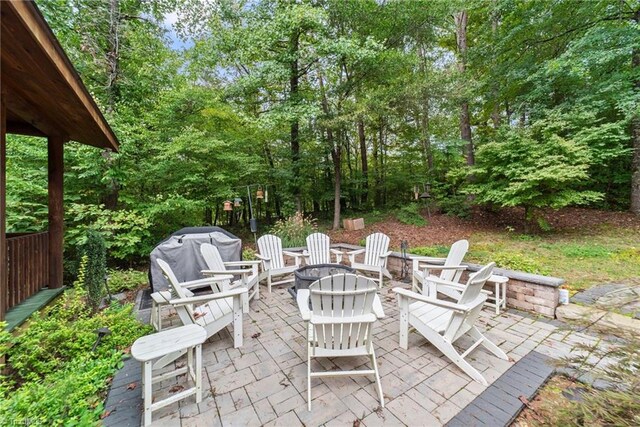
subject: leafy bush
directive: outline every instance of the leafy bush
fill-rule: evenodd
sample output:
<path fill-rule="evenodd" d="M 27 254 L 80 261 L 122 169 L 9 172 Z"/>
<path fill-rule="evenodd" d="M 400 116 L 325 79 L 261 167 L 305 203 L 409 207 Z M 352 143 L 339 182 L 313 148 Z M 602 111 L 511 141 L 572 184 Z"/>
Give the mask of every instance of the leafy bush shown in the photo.
<path fill-rule="evenodd" d="M 468 192 L 475 195 L 477 203 L 494 204 L 503 207 L 524 206 L 526 233 L 530 221 L 535 218 L 534 210 L 549 207 L 556 209 L 572 205 L 583 205 L 602 199 L 602 193 L 584 189 L 584 182 L 589 179 L 588 171 L 592 161 L 589 148 L 579 142 L 561 137 L 553 130 L 544 129 L 536 130 L 543 124 L 537 123 L 532 126 L 533 131 L 511 130 L 499 131 L 496 141 L 488 143 L 477 150 L 476 165 L 473 169 L 474 182 L 467 187 Z"/>
<path fill-rule="evenodd" d="M 575 380 L 580 380 L 579 375 L 586 372 L 590 378 L 606 386 L 602 388 L 596 388 L 590 383 L 581 385 L 580 399 L 575 400 L 571 405 L 560 412 L 556 425 L 619 426 L 635 426 L 640 425 L 640 380 L 638 376 L 638 367 L 640 367 L 640 339 L 635 335 L 627 334 L 624 338 L 613 343 L 598 340 L 591 344 L 577 343 L 569 356 L 563 359 L 559 364 L 576 374 Z M 602 330 L 605 335 L 620 335 L 620 330 L 616 329 Z"/>
<path fill-rule="evenodd" d="M 423 226 L 427 225 L 427 222 L 421 214 L 420 212 L 421 206 L 416 203 L 410 203 L 403 206 L 397 210 L 396 214 L 396 218 L 401 222 L 405 224 L 419 226 Z"/>
<path fill-rule="evenodd" d="M 306 217 L 300 212 L 297 213 L 283 220 L 278 220 L 271 229 L 271 233 L 281 238 L 283 247 L 298 247 L 306 245 L 306 237 L 317 230 L 316 220 L 310 217 Z"/>
<path fill-rule="evenodd" d="M 242 259 L 246 261 L 257 260 L 256 251 L 250 248 L 244 248 L 242 252 Z"/>
<path fill-rule="evenodd" d="M 420 256 L 441 257 L 445 257 L 448 255 L 449 249 L 448 247 L 439 245 L 434 246 L 426 247 L 418 247 L 410 249 L 409 252 L 412 254 Z"/>
<path fill-rule="evenodd" d="M 117 293 L 138 288 L 148 284 L 148 279 L 147 272 L 133 269 L 110 269 L 108 272 L 108 281 L 109 291 L 112 293 Z"/>
<path fill-rule="evenodd" d="M 521 254 L 513 252 L 497 252 L 491 255 L 491 261 L 494 261 L 498 267 L 535 274 L 548 274 L 548 272 L 540 263 L 533 259 Z"/>
<path fill-rule="evenodd" d="M 439 199 L 437 203 L 441 211 L 447 215 L 451 216 L 455 216 L 461 218 L 467 218 L 471 215 L 471 211 L 467 195 L 452 195 Z"/>
<path fill-rule="evenodd" d="M 10 420 L 15 423 L 29 422 L 34 425 L 89 425 L 96 424 L 103 409 L 101 392 L 108 387 L 108 379 L 121 364 L 122 351 L 132 344 L 134 340 L 148 332 L 150 327 L 141 325 L 132 314 L 132 306 L 115 303 L 95 315 L 86 303 L 87 294 L 78 280 L 72 289 L 67 291 L 47 314 L 37 313 L 32 317 L 29 326 L 20 336 L 10 339 L 12 346 L 0 345 L 0 358 L 6 356 L 10 366 L 7 374 L 0 376 L 0 420 Z M 101 327 L 108 327 L 111 331 L 93 353 L 91 349 L 97 337 L 94 331 Z M 7 341 L 5 336 L 0 335 L 0 344 Z"/>
<path fill-rule="evenodd" d="M 136 260 L 148 253 L 151 224 L 147 217 L 137 210 L 108 210 L 101 206 L 71 203 L 67 210 L 67 214 L 70 218 L 68 230 L 65 236 L 65 242 L 73 248 L 78 248 L 85 244 L 87 236 L 84 230 L 89 226 L 99 231 L 105 239 L 105 244 L 111 258 L 121 261 L 129 261 Z"/>
<path fill-rule="evenodd" d="M 612 251 L 606 247 L 595 245 L 566 244 L 561 246 L 561 251 L 564 256 L 571 258 L 604 258 L 608 257 L 612 255 Z"/>
<path fill-rule="evenodd" d="M 82 255 L 80 267 L 80 274 L 82 278 L 82 283 L 87 292 L 87 298 L 89 303 L 95 311 L 99 305 L 102 298 L 105 294 L 106 260 L 106 249 L 104 239 L 96 230 L 89 229 L 85 242 L 82 247 Z"/>

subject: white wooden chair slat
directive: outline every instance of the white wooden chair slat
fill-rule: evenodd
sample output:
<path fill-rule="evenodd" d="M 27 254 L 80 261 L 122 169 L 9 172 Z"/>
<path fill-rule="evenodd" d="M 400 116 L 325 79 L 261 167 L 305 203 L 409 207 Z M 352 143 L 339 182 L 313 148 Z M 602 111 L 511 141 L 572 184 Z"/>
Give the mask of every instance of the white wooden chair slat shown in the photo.
<path fill-rule="evenodd" d="M 507 355 L 480 332 L 475 326 L 487 297 L 482 291 L 483 286 L 490 277 L 495 264 L 491 263 L 469 277 L 467 284 L 458 296 L 456 304 L 438 303 L 436 297 L 431 295 L 427 297 L 402 288 L 393 288 L 398 295 L 398 300 L 400 308 L 400 347 L 408 349 L 408 342 L 409 326 L 413 327 L 462 370 L 475 380 L 487 386 L 486 381 L 482 375 L 465 360 L 466 356 L 477 347 L 481 345 L 498 357 L 508 361 Z M 453 344 L 466 333 L 475 341 L 464 353 L 460 354 Z"/>
<path fill-rule="evenodd" d="M 469 244 L 467 240 L 460 240 L 453 243 L 445 260 L 441 265 L 432 263 L 434 259 L 429 257 L 413 257 L 413 269 L 412 287 L 415 292 L 421 292 L 426 295 L 430 292 L 426 285 L 431 274 L 431 270 L 441 270 L 438 278 L 457 283 L 461 277 L 464 269 L 442 269 L 438 267 L 460 266 L 468 250 Z M 452 298 L 456 299 L 457 295 L 449 290 L 445 289 L 443 293 Z"/>
<path fill-rule="evenodd" d="M 340 263 L 342 259 L 342 252 L 331 249 L 330 238 L 326 234 L 320 233 L 311 233 L 306 239 L 307 249 L 305 253 L 306 265 L 328 264 L 332 264 L 331 255 L 332 253 L 334 255 L 336 264 Z"/>
<path fill-rule="evenodd" d="M 168 304 L 173 306 L 184 325 L 195 324 L 203 327 L 207 333 L 207 339 L 227 326 L 233 324 L 235 349 L 243 345 L 242 326 L 242 301 L 246 296 L 246 289 L 238 289 L 222 292 L 217 283 L 212 282 L 212 293 L 208 295 L 199 297 L 208 301 L 194 309 L 192 304 L 178 304 L 179 300 L 193 296 L 193 293 L 183 288 L 170 267 L 163 259 L 157 259 L 158 264 L 171 286 L 174 294 L 177 298 L 169 300 Z M 176 352 L 162 358 L 154 364 L 154 369 L 164 367 L 185 352 Z"/>
<path fill-rule="evenodd" d="M 384 408 L 384 401 L 372 339 L 372 325 L 378 318 L 373 308 L 377 289 L 376 284 L 370 279 L 352 274 L 340 274 L 323 278 L 310 285 L 309 290 L 299 291 L 308 293 L 308 298 L 297 298 L 301 313 L 308 313 L 307 304 L 311 301 L 310 314 L 303 314 L 309 321 L 307 332 L 308 346 L 308 364 L 307 389 L 308 409 L 311 410 L 311 377 L 354 375 L 374 375 L 381 404 Z M 344 357 L 347 356 L 370 356 L 372 369 L 349 371 L 333 371 L 311 372 L 311 359 L 319 357 Z"/>
<path fill-rule="evenodd" d="M 247 297 L 243 301 L 243 309 L 244 313 L 249 313 L 249 301 L 253 299 L 259 299 L 259 278 L 258 267 L 255 262 L 232 262 L 233 266 L 248 266 L 251 268 L 238 270 L 234 269 L 229 272 L 241 272 L 241 276 L 239 280 L 232 281 L 226 278 L 219 281 L 220 285 L 222 289 L 233 289 L 242 287 L 247 289 Z M 209 270 L 224 272 L 229 271 L 218 250 L 213 244 L 205 243 L 200 246 L 200 251 Z M 213 278 L 225 276 L 218 274 L 205 274 L 209 276 Z"/>
<path fill-rule="evenodd" d="M 282 241 L 278 236 L 266 234 L 260 237 L 257 241 L 259 254 L 262 258 L 262 267 L 263 275 L 266 275 L 268 291 L 271 292 L 271 287 L 274 286 L 290 283 L 294 280 L 292 273 L 299 268 L 300 262 L 300 255 L 289 252 L 285 253 L 289 256 L 293 256 L 295 261 L 295 265 L 287 266 L 284 259 L 285 250 L 284 252 L 282 248 Z M 277 277 L 285 277 L 284 279 L 277 281 L 272 280 Z"/>
<path fill-rule="evenodd" d="M 392 278 L 387 268 L 387 263 L 389 252 L 389 247 L 390 241 L 389 237 L 382 233 L 373 233 L 366 238 L 363 263 L 359 263 L 355 261 L 356 254 L 362 253 L 362 250 L 354 251 L 348 253 L 350 261 L 351 267 L 361 272 L 377 273 L 378 278 L 371 278 L 378 282 L 378 286 L 382 288 L 383 282 L 383 277 Z"/>

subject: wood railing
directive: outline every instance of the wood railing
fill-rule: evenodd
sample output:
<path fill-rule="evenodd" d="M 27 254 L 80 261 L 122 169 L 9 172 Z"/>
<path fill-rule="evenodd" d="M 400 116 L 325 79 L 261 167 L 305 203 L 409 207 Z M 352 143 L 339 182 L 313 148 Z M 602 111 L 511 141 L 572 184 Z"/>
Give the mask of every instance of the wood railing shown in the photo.
<path fill-rule="evenodd" d="M 49 278 L 49 259 L 48 248 L 49 244 L 48 231 L 38 233 L 21 233 L 7 234 L 7 262 L 8 284 L 7 309 L 17 305 L 47 286 Z"/>

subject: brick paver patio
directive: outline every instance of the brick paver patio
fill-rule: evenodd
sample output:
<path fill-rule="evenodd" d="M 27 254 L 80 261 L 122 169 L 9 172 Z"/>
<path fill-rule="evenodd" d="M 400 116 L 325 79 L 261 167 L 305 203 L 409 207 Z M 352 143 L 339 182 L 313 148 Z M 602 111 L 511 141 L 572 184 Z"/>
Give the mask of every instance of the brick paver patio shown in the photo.
<path fill-rule="evenodd" d="M 391 286 L 387 283 L 380 293 L 387 318 L 377 324 L 374 342 L 380 368 L 386 408 L 380 409 L 372 379 L 366 377 L 313 379 L 312 384 L 312 411 L 308 412 L 306 406 L 306 346 L 303 323 L 293 300 L 284 287 L 276 288 L 272 295 L 261 289 L 261 300 L 251 302 L 250 314 L 244 318 L 244 346 L 234 350 L 231 336 L 227 330 L 213 337 L 203 346 L 204 398 L 198 405 L 193 397 L 154 412 L 154 426 L 211 426 L 278 425 L 287 426 L 352 425 L 358 419 L 363 426 L 390 425 L 443 425 L 479 395 L 486 387 L 472 380 L 415 332 L 410 334 L 409 349 L 405 351 L 398 347 L 398 310 L 392 286 L 408 286 L 394 281 Z M 576 343 L 594 343 L 597 339 L 586 334 L 562 330 L 547 320 L 536 320 L 521 313 L 508 311 L 496 316 L 490 307 L 483 310 L 480 325 L 487 335 L 516 362 L 533 350 L 556 358 L 567 354 Z M 479 347 L 467 358 L 491 384 L 512 366 L 513 362 L 500 360 Z M 364 357 L 329 360 L 319 359 L 324 369 L 353 369 L 369 363 Z M 158 399 L 179 391 L 186 381 L 186 376 L 156 384 L 153 395 Z M 167 323 L 180 321 L 168 312 Z M 185 362 L 180 358 L 176 363 L 180 365 Z"/>

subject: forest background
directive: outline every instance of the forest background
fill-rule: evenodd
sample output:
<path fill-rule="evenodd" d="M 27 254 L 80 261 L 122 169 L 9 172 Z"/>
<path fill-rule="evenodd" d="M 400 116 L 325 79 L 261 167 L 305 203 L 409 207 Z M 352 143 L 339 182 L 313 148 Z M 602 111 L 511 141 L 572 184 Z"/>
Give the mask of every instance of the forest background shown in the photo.
<path fill-rule="evenodd" d="M 65 146 L 65 245 L 69 256 L 82 241 L 89 226 L 98 229 L 106 239 L 112 265 L 136 265 L 167 234 L 181 227 L 215 223 L 229 228 L 248 228 L 247 184 L 263 231 L 274 221 L 300 211 L 338 227 L 341 217 L 390 210 L 412 215 L 420 211 L 414 197 L 428 190 L 433 207 L 451 215 L 469 216 L 473 206 L 494 210 L 518 207 L 525 231 L 549 228 L 541 212 L 577 205 L 603 210 L 630 210 L 640 216 L 640 1 L 634 0 L 528 2 L 508 0 L 437 1 L 309 0 L 292 1 L 182 0 L 50 0 L 37 3 L 121 141 L 118 154 L 72 143 Z M 38 138 L 8 137 L 7 223 L 9 232 L 26 232 L 47 229 L 47 142 Z M 232 215 L 223 210 L 224 200 L 244 199 Z M 267 193 L 266 199 L 254 199 L 258 188 Z"/>

